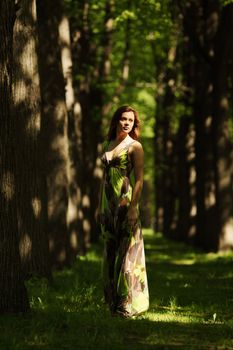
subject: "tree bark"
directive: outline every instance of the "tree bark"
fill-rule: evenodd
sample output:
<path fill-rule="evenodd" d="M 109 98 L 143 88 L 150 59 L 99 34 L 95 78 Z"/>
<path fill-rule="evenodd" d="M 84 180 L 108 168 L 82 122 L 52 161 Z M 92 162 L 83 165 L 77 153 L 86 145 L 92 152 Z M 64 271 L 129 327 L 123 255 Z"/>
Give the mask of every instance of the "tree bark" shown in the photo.
<path fill-rule="evenodd" d="M 195 156 L 195 129 L 192 111 L 193 107 L 195 74 L 195 57 L 192 43 L 189 35 L 189 31 L 191 19 L 187 20 L 185 12 L 182 17 L 178 12 L 178 17 L 183 19 L 180 25 L 182 26 L 182 40 L 179 45 L 180 59 L 182 79 L 182 92 L 180 102 L 185 108 L 184 113 L 180 118 L 178 131 L 176 136 L 177 140 L 177 154 L 178 196 L 178 222 L 175 236 L 179 240 L 185 241 L 190 243 L 194 243 L 194 238 L 196 234 L 196 192 L 195 183 L 196 179 Z"/>
<path fill-rule="evenodd" d="M 73 63 L 71 43 L 69 19 L 65 11 L 64 6 L 62 6 L 62 16 L 59 25 L 59 37 L 61 48 L 61 56 L 62 66 L 65 83 L 65 93 L 68 116 L 68 130 L 69 146 L 70 166 L 68 174 L 69 184 L 69 198 L 67 216 L 67 224 L 73 252 L 82 255 L 84 255 L 86 251 L 86 244 L 85 244 L 81 217 L 80 219 L 81 201 L 81 191 L 79 177 L 79 173 L 81 170 L 81 123 L 82 117 L 80 104 L 76 97 L 73 81 Z"/>
<path fill-rule="evenodd" d="M 195 152 L 194 148 L 195 140 L 195 132 L 192 117 L 185 115 L 181 117 L 177 138 L 177 161 L 178 189 L 177 193 L 178 197 L 178 221 L 175 236 L 177 240 L 193 243 L 196 232 L 196 197 L 195 182 L 196 174 L 194 161 L 195 159 Z"/>
<path fill-rule="evenodd" d="M 0 181 L 1 185 L 0 198 L 0 294 L 0 313 L 7 312 L 26 312 L 29 308 L 29 304 L 26 289 L 23 282 L 19 251 L 19 237 L 17 217 L 16 178 L 16 158 L 15 154 L 16 140 L 16 123 L 12 108 L 12 76 L 13 54 L 13 28 L 15 16 L 15 2 L 10 0 L 2 0 L 0 3 L 0 63 L 1 67 L 0 74 L 0 117 L 1 121 L 0 126 Z"/>
<path fill-rule="evenodd" d="M 193 58 L 195 72 L 194 89 L 194 109 L 195 131 L 196 135 L 195 144 L 196 188 L 197 214 L 195 244 L 206 250 L 217 250 L 232 247 L 233 243 L 232 193 L 231 162 L 231 156 L 232 146 L 230 140 L 228 126 L 228 117 L 229 105 L 228 101 L 229 87 L 229 68 L 233 50 L 231 22 L 233 18 L 232 5 L 229 5 L 222 10 L 217 2 L 212 0 L 207 2 L 189 1 L 184 12 L 184 27 L 192 47 L 189 56 Z"/>
<path fill-rule="evenodd" d="M 177 160 L 175 156 L 176 147 L 176 143 L 174 131 L 172 129 L 172 120 L 173 116 L 171 112 L 174 101 L 174 93 L 173 82 L 175 85 L 176 75 L 175 69 L 168 68 L 162 73 L 161 71 L 161 78 L 159 78 L 158 92 L 156 98 L 156 106 L 157 104 L 155 127 L 155 178 L 156 204 L 156 231 L 161 232 L 168 237 L 174 237 L 174 233 L 177 225 L 177 215 L 176 204 L 177 198 L 176 169 L 177 171 L 176 164 Z M 174 64 L 176 48 L 172 47 L 167 53 L 169 62 Z M 156 62 L 156 58 L 154 54 L 155 63 Z"/>
<path fill-rule="evenodd" d="M 216 238 L 216 248 L 220 250 L 233 249 L 233 199 L 231 175 L 231 155 L 232 145 L 230 139 L 228 118 L 229 120 L 230 109 L 229 92 L 231 87 L 229 83 L 230 70 L 229 70 L 233 57 L 233 44 L 232 40 L 233 34 L 233 3 L 224 7 L 222 11 L 221 19 L 215 45 L 215 57 L 213 67 L 213 139 L 215 163 L 216 202 L 217 217 L 218 223 L 218 235 Z"/>
<path fill-rule="evenodd" d="M 156 113 L 155 132 L 154 143 L 155 155 L 154 157 L 155 175 L 154 183 L 155 187 L 155 195 L 156 199 L 155 208 L 155 231 L 162 233 L 164 230 L 164 198 L 163 194 L 164 186 L 164 179 L 163 175 L 164 171 L 164 165 L 163 142 L 163 129 L 164 131 L 163 122 L 163 118 L 162 109 L 163 101 L 162 103 L 163 97 L 161 91 L 162 87 L 160 85 L 159 94 L 155 97 L 157 102 L 156 107 Z"/>
<path fill-rule="evenodd" d="M 48 259 L 48 243 L 47 228 L 45 224 L 45 198 L 44 193 L 45 189 L 41 180 L 40 143 L 40 132 L 41 126 L 39 76 L 38 71 L 37 53 L 36 6 L 35 0 L 21 0 L 17 6 L 16 21 L 14 31 L 14 87 L 13 92 L 17 126 L 17 190 L 19 194 L 18 205 L 18 215 L 20 234 L 20 253 L 24 271 L 26 275 L 37 274 L 48 277 L 50 274 L 50 269 Z"/>
<path fill-rule="evenodd" d="M 53 267 L 60 268 L 73 262 L 74 256 L 71 246 L 71 238 L 68 234 L 67 223 L 67 213 L 69 194 L 69 183 L 68 176 L 70 164 L 69 162 L 68 141 L 68 118 L 65 100 L 64 81 L 62 69 L 58 28 L 61 17 L 61 10 L 60 1 L 52 2 L 52 0 L 48 1 L 37 0 L 38 16 L 39 46 L 39 62 L 41 85 L 42 107 L 42 138 L 41 145 L 44 156 L 43 168 L 47 186 L 48 219 L 49 244 L 51 263 Z"/>
<path fill-rule="evenodd" d="M 219 10 L 217 2 L 211 0 L 207 3 L 190 1 L 184 20 L 187 33 L 192 46 L 193 57 L 195 64 L 194 96 L 193 109 L 195 125 L 195 156 L 196 178 L 196 200 L 197 204 L 196 227 L 195 244 L 201 248 L 206 250 L 217 249 L 217 244 L 216 237 L 218 237 L 216 203 L 216 191 L 213 150 L 212 135 L 211 131 L 213 118 L 212 109 L 213 104 L 212 95 L 212 90 L 213 86 L 211 72 L 213 48 L 214 40 L 218 26 Z"/>

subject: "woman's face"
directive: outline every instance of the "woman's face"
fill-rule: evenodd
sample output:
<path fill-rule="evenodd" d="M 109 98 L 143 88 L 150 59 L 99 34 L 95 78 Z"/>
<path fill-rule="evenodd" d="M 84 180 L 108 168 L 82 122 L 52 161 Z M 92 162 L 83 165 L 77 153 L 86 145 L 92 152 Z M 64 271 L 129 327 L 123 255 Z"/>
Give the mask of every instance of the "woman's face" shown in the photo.
<path fill-rule="evenodd" d="M 123 112 L 118 122 L 117 129 L 117 133 L 121 133 L 123 132 L 128 134 L 132 131 L 134 124 L 134 118 L 135 120 L 134 113 L 131 111 L 127 112 Z"/>

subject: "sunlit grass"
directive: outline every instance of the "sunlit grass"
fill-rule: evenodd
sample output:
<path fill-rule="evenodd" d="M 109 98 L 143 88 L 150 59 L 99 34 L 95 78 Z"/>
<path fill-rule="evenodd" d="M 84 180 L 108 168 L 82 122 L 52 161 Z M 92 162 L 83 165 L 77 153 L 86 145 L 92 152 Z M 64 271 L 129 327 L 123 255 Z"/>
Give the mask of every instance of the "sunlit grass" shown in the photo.
<path fill-rule="evenodd" d="M 101 267 L 102 245 L 93 246 L 85 257 L 79 257 L 72 269 L 67 269 L 55 273 L 53 282 L 49 284 L 46 280 L 32 279 L 26 283 L 30 297 L 31 313 L 25 316 L 1 316 L 0 321 L 0 349 L 15 349 L 19 350 L 28 349 L 88 349 L 134 350 L 153 349 L 171 349 L 175 348 L 190 349 L 233 349 L 233 342 L 232 338 L 233 330 L 233 254 L 205 254 L 183 244 L 167 241 L 159 234 L 155 235 L 151 230 L 144 230 L 150 297 L 150 309 L 144 314 L 133 320 L 128 320 L 112 317 L 103 301 L 101 274 Z"/>

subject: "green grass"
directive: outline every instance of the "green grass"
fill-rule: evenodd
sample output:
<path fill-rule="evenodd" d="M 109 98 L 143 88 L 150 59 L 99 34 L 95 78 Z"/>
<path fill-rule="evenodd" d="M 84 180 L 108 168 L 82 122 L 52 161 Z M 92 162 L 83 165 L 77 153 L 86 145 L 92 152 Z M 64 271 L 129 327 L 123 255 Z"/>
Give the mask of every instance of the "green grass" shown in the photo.
<path fill-rule="evenodd" d="M 131 320 L 111 317 L 106 306 L 103 302 L 101 278 L 101 245 L 93 247 L 86 257 L 78 259 L 74 268 L 55 273 L 53 285 L 49 285 L 43 280 L 30 280 L 27 284 L 31 305 L 31 312 L 25 316 L 4 315 L 0 317 L 0 350 L 55 349 L 117 350 L 170 349 L 233 349 L 233 253 L 225 254 L 204 254 L 184 245 L 168 241 L 159 235 L 155 235 L 149 230 L 144 230 L 150 295 L 150 309 L 146 314 L 136 319 Z"/>

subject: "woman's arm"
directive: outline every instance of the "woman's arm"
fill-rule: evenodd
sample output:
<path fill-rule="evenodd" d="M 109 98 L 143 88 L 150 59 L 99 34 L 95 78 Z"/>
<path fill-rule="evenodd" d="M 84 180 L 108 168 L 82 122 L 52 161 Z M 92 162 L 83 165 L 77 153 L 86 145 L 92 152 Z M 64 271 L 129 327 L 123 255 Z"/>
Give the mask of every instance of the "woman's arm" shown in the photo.
<path fill-rule="evenodd" d="M 136 221 L 137 223 L 138 215 L 137 205 L 139 202 L 143 185 L 143 181 L 144 159 L 144 154 L 142 146 L 139 142 L 135 142 L 132 146 L 132 151 L 130 155 L 132 160 L 134 172 L 135 180 L 135 184 L 133 188 L 132 196 L 130 204 L 127 215 L 128 221 L 131 226 L 135 225 Z"/>

